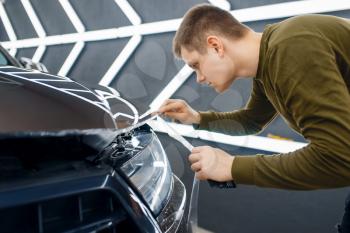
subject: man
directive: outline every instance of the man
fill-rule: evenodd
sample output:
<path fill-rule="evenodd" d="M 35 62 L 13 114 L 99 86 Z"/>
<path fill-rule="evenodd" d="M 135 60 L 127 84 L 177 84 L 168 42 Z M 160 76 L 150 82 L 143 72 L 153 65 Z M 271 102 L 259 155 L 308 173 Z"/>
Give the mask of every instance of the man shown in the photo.
<path fill-rule="evenodd" d="M 186 124 L 194 124 L 201 129 L 235 135 L 257 134 L 279 114 L 284 117 L 289 126 L 302 135 L 310 142 L 302 149 L 287 154 L 244 156 L 232 156 L 222 150 L 207 146 L 194 148 L 189 157 L 191 168 L 200 180 L 210 179 L 220 181 L 232 180 L 236 183 L 295 190 L 309 190 L 350 186 L 350 21 L 332 16 L 310 15 L 294 17 L 278 23 L 266 26 L 263 33 L 258 33 L 237 21 L 230 13 L 210 5 L 197 5 L 187 12 L 174 38 L 173 49 L 176 56 L 182 59 L 195 70 L 198 83 L 206 83 L 220 93 L 228 89 L 236 79 L 253 77 L 253 88 L 250 99 L 244 109 L 231 112 L 198 112 L 193 109 L 183 100 L 167 100 L 159 109 L 160 113 Z M 341 227 L 341 232 L 350 232 L 348 212 L 345 213 Z"/>

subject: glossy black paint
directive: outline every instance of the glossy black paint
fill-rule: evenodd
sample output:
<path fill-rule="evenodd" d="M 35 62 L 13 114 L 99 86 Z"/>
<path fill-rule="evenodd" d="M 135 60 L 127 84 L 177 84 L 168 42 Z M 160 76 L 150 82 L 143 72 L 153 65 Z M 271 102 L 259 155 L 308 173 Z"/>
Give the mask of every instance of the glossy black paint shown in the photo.
<path fill-rule="evenodd" d="M 102 169 L 97 169 L 86 174 L 78 176 L 74 179 L 65 180 L 65 177 L 60 178 L 56 177 L 56 181 L 42 181 L 31 186 L 23 185 L 9 190 L 1 189 L 0 194 L 0 210 L 17 206 L 21 206 L 36 203 L 47 202 L 56 198 L 61 197 L 59 198 L 81 194 L 87 192 L 91 192 L 95 190 L 105 190 L 111 193 L 121 204 L 121 205 L 133 222 L 138 228 L 140 232 L 161 232 L 156 221 L 149 210 L 139 196 L 130 186 L 118 173 L 107 168 Z M 114 219 L 112 218 L 107 218 L 103 224 L 98 226 L 102 227 L 118 223 L 118 218 Z M 2 231 L 8 232 L 12 229 L 5 229 L 2 223 Z M 78 228 L 74 229 L 70 229 L 71 231 L 80 230 Z M 92 231 L 91 227 L 86 233 Z"/>
<path fill-rule="evenodd" d="M 0 66 L 0 107 L 2 114 L 0 126 L 0 218 L 1 232 L 73 232 L 114 232 L 117 228 L 123 232 L 176 232 L 182 218 L 186 193 L 183 185 L 176 177 L 176 192 L 158 217 L 154 215 L 138 190 L 117 166 L 111 166 L 99 160 L 102 152 L 121 132 L 116 129 L 118 119 L 114 119 L 113 115 L 125 102 L 118 103 L 118 93 L 105 88 L 98 88 L 89 89 L 67 78 L 25 69 L 5 51 L 1 50 L 13 66 Z M 92 199 L 96 204 L 95 220 L 87 223 L 86 216 L 92 207 L 85 207 L 80 203 L 92 194 L 99 198 Z M 111 201 L 108 214 L 98 212 L 99 199 L 105 199 L 106 192 Z M 131 131 L 152 134 L 151 128 L 142 126 Z M 104 100 L 105 95 L 114 97 L 112 106 Z M 173 223 L 170 218 L 179 211 L 180 211 Z M 70 203 L 67 207 L 56 203 Z M 125 119 L 121 119 L 125 124 Z"/>

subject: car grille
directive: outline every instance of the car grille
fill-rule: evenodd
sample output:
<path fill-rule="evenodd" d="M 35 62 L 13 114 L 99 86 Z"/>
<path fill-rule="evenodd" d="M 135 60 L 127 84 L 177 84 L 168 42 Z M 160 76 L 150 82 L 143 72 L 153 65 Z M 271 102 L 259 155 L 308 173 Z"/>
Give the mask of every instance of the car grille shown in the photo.
<path fill-rule="evenodd" d="M 6 233 L 20 232 L 27 233 L 40 233 L 71 232 L 96 232 L 100 233 L 115 232 L 139 232 L 130 221 L 125 211 L 121 206 L 117 199 L 108 190 L 98 190 L 96 191 L 90 191 L 85 193 L 62 197 L 52 199 L 16 207 L 12 207 L 0 210 L 1 232 Z"/>

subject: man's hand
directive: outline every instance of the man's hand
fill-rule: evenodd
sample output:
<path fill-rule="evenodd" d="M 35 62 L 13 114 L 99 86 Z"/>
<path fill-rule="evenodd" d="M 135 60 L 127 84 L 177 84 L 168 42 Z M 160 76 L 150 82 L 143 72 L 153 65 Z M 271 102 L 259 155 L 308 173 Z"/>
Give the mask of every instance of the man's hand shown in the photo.
<path fill-rule="evenodd" d="M 200 117 L 199 113 L 189 106 L 184 100 L 176 99 L 167 99 L 161 106 L 158 111 L 159 113 L 163 114 L 168 117 L 172 118 L 179 121 L 184 124 L 199 124 L 200 122 Z"/>
<path fill-rule="evenodd" d="M 215 148 L 208 146 L 202 146 L 200 147 L 195 147 L 189 157 L 189 160 L 191 164 L 191 168 L 195 173 L 196 177 L 200 180 L 206 180 L 208 179 L 221 182 L 226 181 L 231 181 L 232 179 L 231 170 L 232 164 L 234 160 L 234 156 L 232 156 L 220 149 Z"/>

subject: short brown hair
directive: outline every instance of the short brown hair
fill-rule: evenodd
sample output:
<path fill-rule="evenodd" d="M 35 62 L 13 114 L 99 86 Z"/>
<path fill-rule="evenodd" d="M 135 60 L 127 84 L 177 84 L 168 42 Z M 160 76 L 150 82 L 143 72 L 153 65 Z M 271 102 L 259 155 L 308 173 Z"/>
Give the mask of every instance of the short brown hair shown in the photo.
<path fill-rule="evenodd" d="M 204 44 L 206 41 L 206 37 L 209 32 L 214 33 L 230 38 L 240 38 L 247 32 L 248 28 L 233 17 L 229 12 L 208 4 L 200 4 L 190 9 L 185 15 L 177 31 L 173 40 L 173 52 L 175 56 L 181 58 L 181 48 L 184 47 L 191 51 L 195 50 L 202 54 L 206 52 Z"/>

